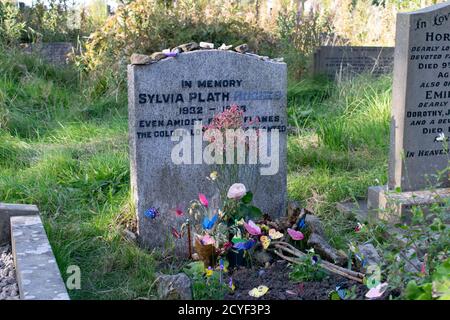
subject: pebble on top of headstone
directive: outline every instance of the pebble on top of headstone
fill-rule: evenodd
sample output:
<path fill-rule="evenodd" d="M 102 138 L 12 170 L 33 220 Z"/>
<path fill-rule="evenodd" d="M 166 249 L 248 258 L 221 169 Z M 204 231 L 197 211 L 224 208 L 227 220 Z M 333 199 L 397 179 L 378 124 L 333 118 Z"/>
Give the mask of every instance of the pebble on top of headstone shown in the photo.
<path fill-rule="evenodd" d="M 397 22 L 393 90 L 390 157 L 389 168 L 389 189 L 393 190 L 399 188 L 403 191 L 412 191 L 421 190 L 431 187 L 446 187 L 450 186 L 447 172 L 438 180 L 437 174 L 448 167 L 449 159 L 447 148 L 450 129 L 450 1 L 413 12 L 397 14 Z"/>
<path fill-rule="evenodd" d="M 215 191 L 210 181 L 206 179 L 215 167 L 209 164 L 193 149 L 188 156 L 189 163 L 174 164 L 171 157 L 173 149 L 179 142 L 172 141 L 172 135 L 175 130 L 181 128 L 192 131 L 187 135 L 194 145 L 197 132 L 193 130 L 196 121 L 202 121 L 202 125 L 207 125 L 213 116 L 236 104 L 244 110 L 244 120 L 246 124 L 259 118 L 259 128 L 271 131 L 279 131 L 279 150 L 277 160 L 274 155 L 270 163 L 260 165 L 266 168 L 277 162 L 277 171 L 270 175 L 261 175 L 258 168 L 257 177 L 252 176 L 236 182 L 244 183 L 254 194 L 254 204 L 273 217 L 285 214 L 287 196 L 286 187 L 286 132 L 287 122 L 286 107 L 287 69 L 286 64 L 271 60 L 265 61 L 250 55 L 226 50 L 209 49 L 183 52 L 174 57 L 169 57 L 148 65 L 128 65 L 129 112 L 129 132 L 132 192 L 138 219 L 138 235 L 140 243 L 146 247 L 166 248 L 174 244 L 180 253 L 187 255 L 187 237 L 179 239 L 171 234 L 172 227 L 178 230 L 186 218 L 175 215 L 175 209 L 186 205 L 202 192 L 211 198 Z M 207 146 L 207 141 L 204 141 L 200 148 Z M 267 149 L 268 157 L 272 151 Z M 247 164 L 241 167 L 248 168 Z"/>

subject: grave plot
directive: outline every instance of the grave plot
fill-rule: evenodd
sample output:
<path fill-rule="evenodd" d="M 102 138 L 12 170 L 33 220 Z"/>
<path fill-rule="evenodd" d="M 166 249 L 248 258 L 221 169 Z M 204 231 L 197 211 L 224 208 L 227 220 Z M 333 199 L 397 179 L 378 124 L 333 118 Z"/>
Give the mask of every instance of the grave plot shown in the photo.
<path fill-rule="evenodd" d="M 386 292 L 377 278 L 370 287 L 376 293 L 367 293 L 365 264 L 354 270 L 354 258 L 332 247 L 328 242 L 318 218 L 293 204 L 286 217 L 286 65 L 278 61 L 256 55 L 228 50 L 181 50 L 199 46 L 193 43 L 148 56 L 135 54 L 128 69 L 129 89 L 129 130 L 131 157 L 131 181 L 136 212 L 138 240 L 146 248 L 161 248 L 179 257 L 199 261 L 189 264 L 185 271 L 193 279 L 203 279 L 205 273 L 207 286 L 218 287 L 218 292 L 231 290 L 227 298 L 261 297 L 270 291 L 268 298 L 320 299 L 325 298 L 381 298 Z M 185 276 L 178 274 L 169 279 L 165 276 L 157 280 L 161 300 L 187 297 Z M 311 293 L 315 287 L 321 287 L 322 292 L 315 295 Z M 298 293 L 297 286 L 304 287 L 307 293 Z"/>

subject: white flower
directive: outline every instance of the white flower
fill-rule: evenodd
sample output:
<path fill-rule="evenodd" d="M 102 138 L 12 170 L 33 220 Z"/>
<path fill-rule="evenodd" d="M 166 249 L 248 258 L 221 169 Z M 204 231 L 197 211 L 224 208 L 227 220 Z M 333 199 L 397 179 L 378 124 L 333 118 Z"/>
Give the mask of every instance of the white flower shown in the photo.
<path fill-rule="evenodd" d="M 445 141 L 445 137 L 444 133 L 440 132 L 438 137 L 436 137 L 436 141 L 441 142 Z"/>
<path fill-rule="evenodd" d="M 241 183 L 234 183 L 229 189 L 227 195 L 228 198 L 231 199 L 239 200 L 240 199 L 247 193 L 245 185 Z"/>

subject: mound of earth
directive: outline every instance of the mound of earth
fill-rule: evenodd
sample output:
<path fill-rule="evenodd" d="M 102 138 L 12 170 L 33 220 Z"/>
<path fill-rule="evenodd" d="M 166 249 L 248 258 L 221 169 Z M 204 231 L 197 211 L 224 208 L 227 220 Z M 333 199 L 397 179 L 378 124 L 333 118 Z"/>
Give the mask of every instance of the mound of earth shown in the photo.
<path fill-rule="evenodd" d="M 330 293 L 335 290 L 338 284 L 342 288 L 350 290 L 355 286 L 355 299 L 361 300 L 366 298 L 364 296 L 368 290 L 366 286 L 355 281 L 333 274 L 329 274 L 326 278 L 321 281 L 303 282 L 294 282 L 289 279 L 289 274 L 291 270 L 287 262 L 283 261 L 277 261 L 267 268 L 257 269 L 242 268 L 233 271 L 231 275 L 235 286 L 235 291 L 229 293 L 225 296 L 225 300 L 329 300 Z M 263 296 L 259 298 L 251 297 L 248 293 L 251 289 L 260 285 L 266 285 L 270 290 Z"/>

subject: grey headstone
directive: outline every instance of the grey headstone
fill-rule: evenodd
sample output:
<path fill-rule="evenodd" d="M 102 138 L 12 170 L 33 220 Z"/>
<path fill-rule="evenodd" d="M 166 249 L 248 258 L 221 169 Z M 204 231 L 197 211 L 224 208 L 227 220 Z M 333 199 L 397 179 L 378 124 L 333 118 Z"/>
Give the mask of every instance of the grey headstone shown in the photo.
<path fill-rule="evenodd" d="M 391 136 L 391 150 L 389 168 L 389 189 L 400 187 L 402 191 L 411 191 L 424 189 L 431 186 L 436 187 L 450 187 L 448 176 L 444 174 L 438 186 L 437 172 L 445 169 L 448 165 L 448 155 L 443 146 L 448 143 L 439 140 L 439 134 L 443 132 L 446 140 L 450 133 L 450 3 L 446 2 L 413 12 L 397 14 L 397 23 L 393 90 Z"/>
<path fill-rule="evenodd" d="M 275 217 L 285 214 L 286 202 L 286 104 L 287 69 L 286 64 L 272 61 L 264 61 L 256 56 L 221 50 L 203 50 L 183 53 L 149 65 L 129 65 L 128 70 L 129 100 L 129 130 L 131 162 L 131 181 L 138 222 L 138 232 L 141 243 L 148 247 L 166 247 L 175 241 L 178 249 L 187 254 L 187 239 L 174 239 L 170 231 L 172 227 L 178 228 L 186 218 L 176 216 L 172 209 L 186 205 L 192 200 L 197 198 L 199 193 L 205 193 L 209 198 L 213 196 L 213 186 L 206 178 L 215 166 L 204 164 L 174 164 L 171 159 L 172 148 L 180 142 L 171 141 L 171 132 L 178 128 L 193 129 L 194 120 L 202 120 L 205 126 L 215 114 L 222 112 L 225 107 L 235 104 L 244 107 L 246 120 L 260 116 L 260 128 L 272 127 L 280 130 L 279 170 L 277 174 L 261 176 L 254 166 L 243 165 L 240 172 L 251 172 L 240 181 L 232 181 L 244 183 L 254 194 L 254 203 L 265 212 Z M 147 218 L 143 213 L 151 207 L 159 208 L 160 216 L 154 219 Z M 208 81 L 214 85 L 216 80 L 227 80 L 228 87 L 198 87 Z M 165 94 L 169 99 L 181 97 L 177 102 L 160 102 Z M 199 98 L 205 99 L 210 92 L 214 98 L 209 102 L 201 102 Z M 184 124 L 170 125 L 168 120 L 183 120 Z M 182 114 L 185 107 L 191 112 L 203 112 L 200 114 Z"/>
<path fill-rule="evenodd" d="M 322 74 L 327 75 L 331 80 L 340 79 L 348 79 L 363 73 L 369 73 L 376 76 L 391 73 L 393 69 L 394 53 L 394 47 L 344 46 L 320 46 L 314 53 L 313 70 L 314 74 Z"/>
<path fill-rule="evenodd" d="M 37 54 L 43 59 L 52 64 L 62 66 L 68 64 L 68 55 L 72 53 L 75 49 L 72 43 L 68 42 L 51 42 L 47 43 L 42 43 L 22 44 L 23 52 Z"/>

